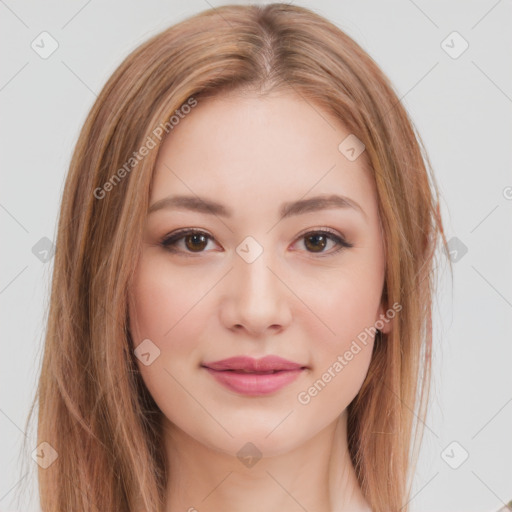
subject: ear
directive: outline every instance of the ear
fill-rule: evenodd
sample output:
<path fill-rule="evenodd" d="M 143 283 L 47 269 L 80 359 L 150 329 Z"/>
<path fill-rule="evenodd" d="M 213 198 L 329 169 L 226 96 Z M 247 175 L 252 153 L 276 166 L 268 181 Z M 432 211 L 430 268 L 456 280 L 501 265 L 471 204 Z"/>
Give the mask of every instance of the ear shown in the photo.
<path fill-rule="evenodd" d="M 388 307 L 382 302 L 378 310 L 378 315 L 375 322 L 375 325 L 382 333 L 387 334 L 391 332 L 394 319 L 397 313 L 397 311 L 401 310 L 401 305 L 398 309 L 394 307 Z"/>

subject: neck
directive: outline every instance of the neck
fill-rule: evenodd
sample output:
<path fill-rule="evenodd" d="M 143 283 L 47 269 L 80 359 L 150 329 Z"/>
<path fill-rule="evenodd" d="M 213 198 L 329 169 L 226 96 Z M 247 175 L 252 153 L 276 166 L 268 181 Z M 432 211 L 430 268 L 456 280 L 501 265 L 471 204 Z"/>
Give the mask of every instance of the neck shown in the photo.
<path fill-rule="evenodd" d="M 348 451 L 346 425 L 347 421 L 346 410 L 338 419 L 306 442 L 288 452 L 270 457 L 263 457 L 254 464 L 246 466 L 235 456 L 218 451 L 194 439 L 168 421 L 164 421 L 166 451 L 169 463 L 169 475 L 166 512 L 190 511 L 205 512 L 211 511 L 278 512 L 330 511 L 345 512 L 371 512 L 361 492 Z"/>

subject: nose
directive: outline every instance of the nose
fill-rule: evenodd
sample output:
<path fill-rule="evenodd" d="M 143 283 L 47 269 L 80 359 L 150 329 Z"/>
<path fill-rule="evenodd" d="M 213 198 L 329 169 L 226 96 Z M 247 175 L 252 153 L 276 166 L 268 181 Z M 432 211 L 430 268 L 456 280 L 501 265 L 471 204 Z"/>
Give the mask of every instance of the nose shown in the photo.
<path fill-rule="evenodd" d="M 289 302 L 292 295 L 281 279 L 275 265 L 266 257 L 267 251 L 264 251 L 256 260 L 250 263 L 235 255 L 234 267 L 224 285 L 225 289 L 224 301 L 221 308 L 221 320 L 226 327 L 233 331 L 244 331 L 253 336 L 262 336 L 279 333 L 290 324 L 292 316 Z"/>

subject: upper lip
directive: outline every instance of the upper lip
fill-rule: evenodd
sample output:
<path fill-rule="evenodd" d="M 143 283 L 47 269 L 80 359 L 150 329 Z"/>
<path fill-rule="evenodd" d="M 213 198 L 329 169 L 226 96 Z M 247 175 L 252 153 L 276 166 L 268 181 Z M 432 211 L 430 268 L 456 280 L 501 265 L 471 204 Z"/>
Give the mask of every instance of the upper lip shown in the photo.
<path fill-rule="evenodd" d="M 229 370 L 235 370 L 259 372 L 272 371 L 295 370 L 305 368 L 303 365 L 285 359 L 277 356 L 270 355 L 259 359 L 246 356 L 237 356 L 213 362 L 203 363 L 202 366 L 218 371 Z"/>

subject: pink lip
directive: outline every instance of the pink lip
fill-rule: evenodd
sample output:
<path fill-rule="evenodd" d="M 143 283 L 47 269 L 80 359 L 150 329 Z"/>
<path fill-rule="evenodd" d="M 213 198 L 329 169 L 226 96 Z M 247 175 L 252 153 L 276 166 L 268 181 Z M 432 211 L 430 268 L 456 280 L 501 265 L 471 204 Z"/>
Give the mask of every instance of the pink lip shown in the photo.
<path fill-rule="evenodd" d="M 259 396 L 275 392 L 287 385 L 297 378 L 306 367 L 276 356 L 269 356 L 259 359 L 243 356 L 239 356 L 201 365 L 217 380 L 217 381 L 233 391 L 244 395 Z"/>

